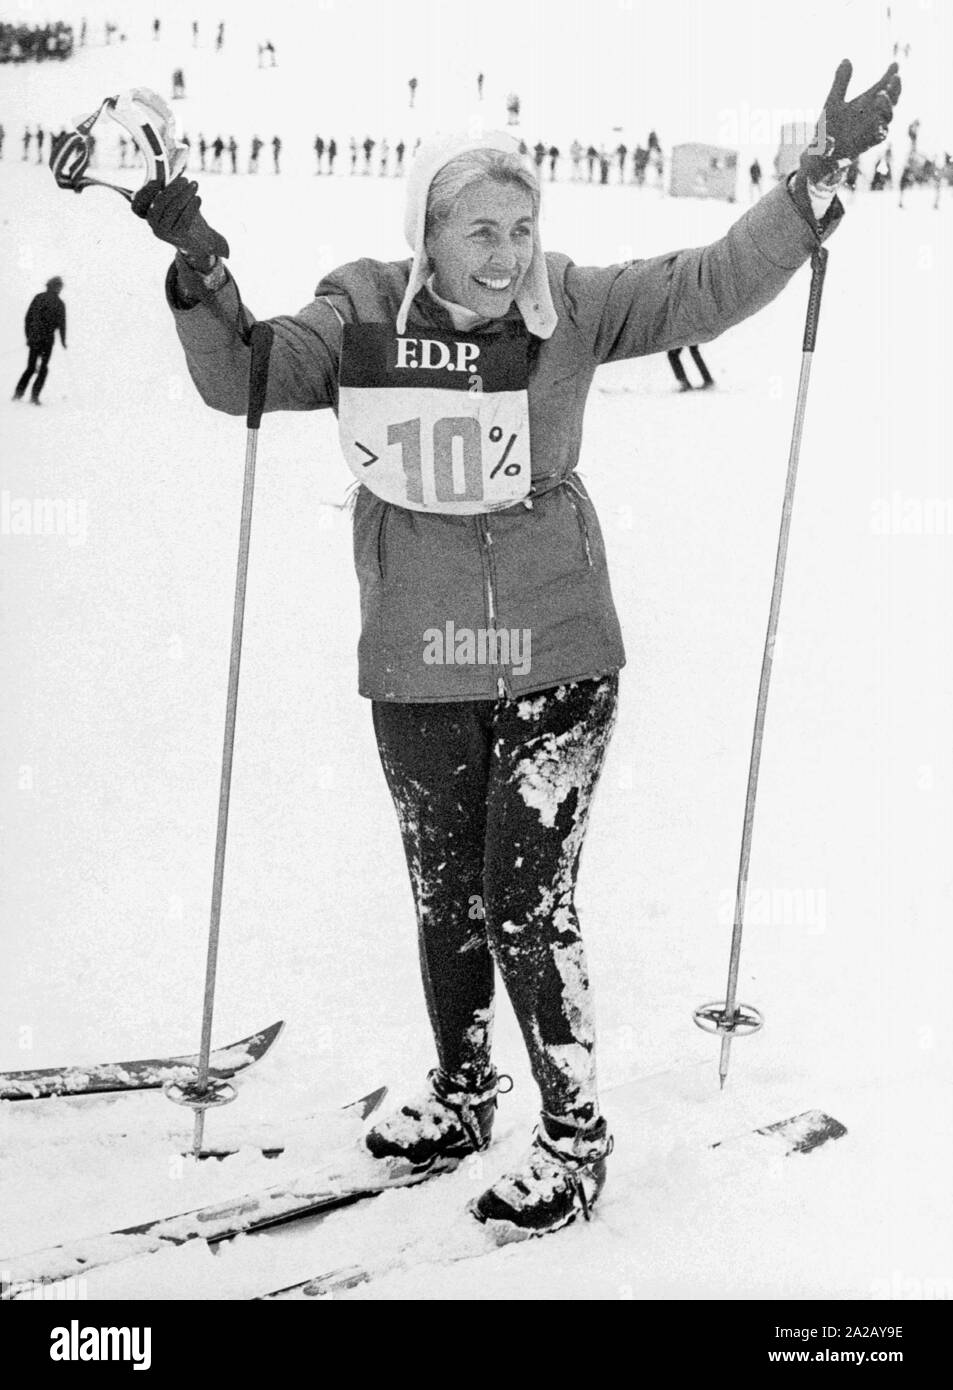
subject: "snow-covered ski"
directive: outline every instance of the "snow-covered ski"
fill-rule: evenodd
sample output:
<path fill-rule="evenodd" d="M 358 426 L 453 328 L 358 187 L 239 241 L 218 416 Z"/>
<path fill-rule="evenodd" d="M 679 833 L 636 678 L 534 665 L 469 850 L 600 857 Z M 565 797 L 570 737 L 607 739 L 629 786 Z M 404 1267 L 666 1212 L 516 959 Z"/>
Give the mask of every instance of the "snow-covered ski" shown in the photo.
<path fill-rule="evenodd" d="M 463 1213 L 452 1229 L 413 1242 L 379 1263 L 341 1267 L 257 1296 L 257 1302 L 329 1297 L 360 1285 L 370 1283 L 387 1275 L 427 1263 L 451 1264 L 484 1256 L 515 1240 L 531 1237 L 512 1233 L 514 1228 L 492 1223 L 481 1224 Z M 827 1141 L 840 1138 L 848 1132 L 843 1125 L 825 1112 L 814 1109 L 710 1143 L 709 1150 L 742 1151 L 749 1148 L 769 1155 L 782 1156 L 811 1152 Z"/>
<path fill-rule="evenodd" d="M 168 1081 L 185 1081 L 197 1070 L 198 1056 L 192 1055 L 74 1067 L 16 1071 L 0 1073 L 0 1099 L 14 1101 L 158 1089 Z M 227 1079 L 251 1066 L 262 1058 L 276 1041 L 284 1026 L 282 1020 L 262 1030 L 225 1047 L 214 1050 L 210 1056 L 210 1073 L 214 1078 Z"/>
<path fill-rule="evenodd" d="M 321 1167 L 274 1187 L 180 1213 L 21 1255 L 0 1257 L 0 1300 L 14 1300 L 20 1292 L 73 1277 L 110 1264 L 201 1239 L 213 1245 L 234 1237 L 278 1226 L 302 1218 L 324 1215 L 393 1187 L 421 1182 L 438 1171 L 394 1170 L 387 1172 L 351 1140 Z M 343 1109 L 361 1124 L 380 1105 L 388 1090 L 381 1086 Z"/>

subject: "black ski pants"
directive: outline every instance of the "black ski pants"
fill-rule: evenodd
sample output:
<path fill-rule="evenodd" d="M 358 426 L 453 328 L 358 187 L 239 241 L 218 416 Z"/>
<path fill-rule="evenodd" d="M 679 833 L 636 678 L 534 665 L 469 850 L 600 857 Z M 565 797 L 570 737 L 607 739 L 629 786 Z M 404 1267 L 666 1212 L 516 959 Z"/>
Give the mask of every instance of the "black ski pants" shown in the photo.
<path fill-rule="evenodd" d="M 54 345 L 52 341 L 36 346 L 29 346 L 28 364 L 17 384 L 15 391 L 16 398 L 22 397 L 33 375 L 37 373 L 31 394 L 33 399 L 38 399 L 47 377 L 49 361 Z"/>
<path fill-rule="evenodd" d="M 545 1113 L 582 1125 L 598 1116 L 593 1006 L 573 892 L 592 799 L 614 724 L 618 693 L 618 674 L 552 688 L 522 698 L 441 703 L 373 702 L 373 720 L 383 768 L 396 807 L 416 908 L 423 985 L 441 1069 L 467 1084 L 477 1084 L 490 1064 L 495 962 L 521 1027 Z"/>

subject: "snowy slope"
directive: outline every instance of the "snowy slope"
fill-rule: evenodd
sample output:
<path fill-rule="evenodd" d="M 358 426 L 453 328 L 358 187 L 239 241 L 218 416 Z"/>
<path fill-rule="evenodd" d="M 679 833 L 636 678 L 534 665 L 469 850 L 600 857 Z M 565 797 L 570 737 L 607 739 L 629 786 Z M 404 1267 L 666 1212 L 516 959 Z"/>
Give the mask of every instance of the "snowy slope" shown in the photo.
<path fill-rule="evenodd" d="M 810 398 L 762 771 L 740 996 L 765 1010 L 765 1032 L 736 1046 L 728 1089 L 718 1096 L 715 1043 L 692 1027 L 691 1009 L 723 991 L 748 751 L 799 363 L 807 271 L 768 309 L 706 350 L 719 390 L 680 397 L 663 359 L 603 368 L 590 398 L 582 470 L 602 518 L 629 657 L 620 718 L 586 848 L 578 899 L 597 997 L 604 1085 L 709 1060 L 705 1084 L 679 1085 L 642 1115 L 638 1088 L 605 1095 L 618 1146 L 596 1224 L 478 1261 L 401 1271 L 348 1298 L 882 1297 L 892 1281 L 942 1279 L 949 1265 L 951 862 L 951 459 L 944 443 L 952 295 L 949 213 L 914 198 L 901 214 L 892 197 L 857 201 L 834 239 Z M 55 352 L 43 410 L 1 404 L 2 768 L 4 958 L 0 1066 L 39 1066 L 197 1047 L 244 447 L 244 423 L 206 411 L 190 385 L 162 293 L 166 255 L 113 193 L 60 194 L 44 170 L 7 158 L 0 167 L 0 352 L 11 386 L 20 370 L 23 308 L 50 274 L 65 278 L 70 350 Z M 419 983 L 410 890 L 365 702 L 355 695 L 358 603 L 332 418 L 268 416 L 261 433 L 215 1032 L 223 1041 L 285 1016 L 288 1031 L 229 1111 L 209 1116 L 209 1138 L 343 1102 L 386 1080 L 398 1096 L 433 1062 Z M 277 1181 L 318 1155 L 324 1135 L 294 1128 L 288 1155 L 268 1164 L 249 1153 L 196 1171 L 174 1157 L 190 1126 L 161 1096 L 0 1107 L 1 1253 L 25 1250 Z M 90 1294 L 238 1298 L 449 1226 L 467 1198 L 523 1148 L 533 1119 L 533 1093 L 514 1020 L 501 999 L 496 1059 L 517 1081 L 483 1165 L 307 1228 L 241 1241 L 218 1257 L 193 1249 L 89 1277 Z M 207 213 L 231 240 L 233 273 L 259 317 L 301 307 L 326 268 L 361 255 L 403 256 L 399 181 L 324 179 L 291 169 L 287 176 L 204 180 Z M 730 223 L 732 208 L 661 200 L 653 191 L 547 187 L 544 243 L 595 264 L 712 240 Z M 809 1106 L 821 1105 L 848 1125 L 848 1138 L 806 1158 L 751 1165 L 707 1156 L 705 1141 Z M 50 110 L 86 110 L 105 84 L 81 59 L 43 96 Z M 60 503 L 70 534 L 20 534 L 23 500 Z"/>

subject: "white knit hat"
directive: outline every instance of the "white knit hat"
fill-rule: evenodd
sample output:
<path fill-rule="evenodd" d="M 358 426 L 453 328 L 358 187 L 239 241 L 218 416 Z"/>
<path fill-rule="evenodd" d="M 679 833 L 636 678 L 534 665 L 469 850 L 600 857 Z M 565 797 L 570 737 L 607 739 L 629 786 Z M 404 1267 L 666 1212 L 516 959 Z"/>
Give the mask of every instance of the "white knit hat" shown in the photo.
<path fill-rule="evenodd" d="M 521 156 L 517 140 L 504 132 L 491 132 L 479 138 L 470 138 L 460 135 L 439 137 L 422 143 L 408 176 L 405 218 L 405 234 L 414 254 L 410 278 L 397 318 L 397 332 L 405 334 L 408 313 L 413 299 L 427 281 L 433 269 L 425 248 L 426 211 L 431 183 L 440 169 L 457 156 L 471 151 L 488 149 Z M 549 338 L 555 330 L 557 321 L 537 224 L 534 228 L 534 246 L 532 259 L 516 296 L 516 303 L 530 332 L 541 338 Z"/>

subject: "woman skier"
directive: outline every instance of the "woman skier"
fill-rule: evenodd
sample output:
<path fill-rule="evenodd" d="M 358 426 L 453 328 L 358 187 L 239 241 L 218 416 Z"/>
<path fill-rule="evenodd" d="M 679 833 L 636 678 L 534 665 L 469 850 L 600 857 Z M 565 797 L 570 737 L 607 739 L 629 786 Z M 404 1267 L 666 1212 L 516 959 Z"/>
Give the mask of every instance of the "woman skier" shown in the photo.
<path fill-rule="evenodd" d="M 576 469 L 586 397 L 598 365 L 711 340 L 770 302 L 844 215 L 834 189 L 849 161 L 884 138 L 901 87 L 895 63 L 864 95 L 845 102 L 851 64 L 843 62 L 824 106 L 821 141 L 807 149 L 797 174 L 770 191 L 711 246 L 594 269 L 540 246 L 538 177 L 509 134 L 440 139 L 421 147 L 408 179 L 405 227 L 413 258 L 391 264 L 363 258 L 329 273 L 299 314 L 275 319 L 265 410 L 335 409 L 345 458 L 360 482 L 353 516 L 355 561 L 360 584 L 359 692 L 369 699 L 382 765 L 396 808 L 416 909 L 423 984 L 439 1061 L 419 1095 L 371 1127 L 365 1145 L 381 1163 L 439 1173 L 489 1145 L 500 1080 L 491 1062 L 494 968 L 500 972 L 520 1024 L 541 1099 L 541 1117 L 524 1160 L 470 1203 L 472 1213 L 507 1239 L 550 1232 L 589 1212 L 602 1190 L 611 1140 L 597 1094 L 593 1005 L 573 893 L 591 802 L 612 732 L 624 653 L 598 520 Z M 151 183 L 137 193 L 132 209 L 177 251 L 165 288 L 191 376 L 207 405 L 235 416 L 247 411 L 250 315 L 224 262 L 228 243 L 201 218 L 197 185 L 179 177 L 166 188 Z"/>

